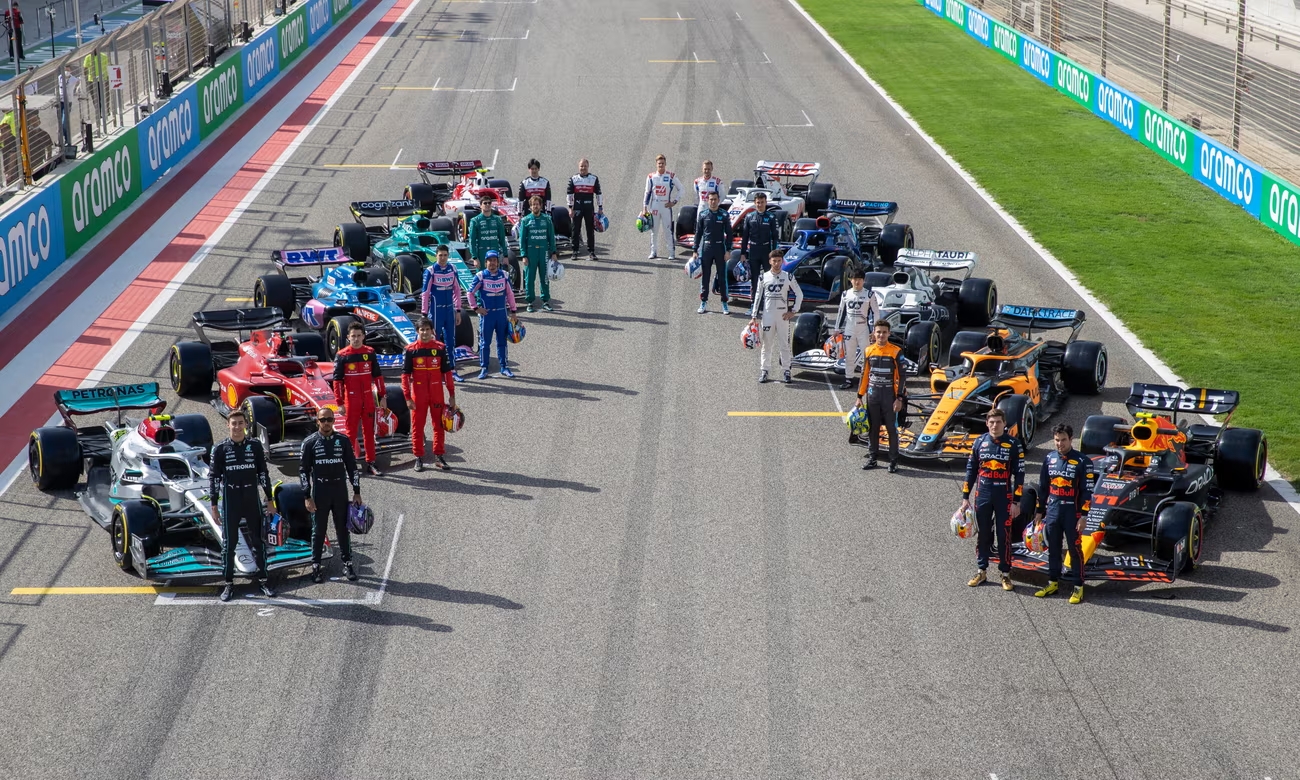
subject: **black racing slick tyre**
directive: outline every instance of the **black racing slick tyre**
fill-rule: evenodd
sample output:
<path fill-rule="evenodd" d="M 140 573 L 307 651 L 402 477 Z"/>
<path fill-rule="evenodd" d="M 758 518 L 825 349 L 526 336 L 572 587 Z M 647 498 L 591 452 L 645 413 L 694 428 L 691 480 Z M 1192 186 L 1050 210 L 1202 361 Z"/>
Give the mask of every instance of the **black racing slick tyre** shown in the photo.
<path fill-rule="evenodd" d="M 987 337 L 986 332 L 965 330 L 955 334 L 949 348 L 947 364 L 953 366 L 961 365 L 965 359 L 961 355 L 966 352 L 976 352 L 984 347 Z"/>
<path fill-rule="evenodd" d="M 794 321 L 791 339 L 792 355 L 797 356 L 805 352 L 812 350 L 820 349 L 823 345 L 824 318 L 821 312 L 812 311 L 799 314 Z"/>
<path fill-rule="evenodd" d="M 424 183 L 413 183 L 406 186 L 403 197 L 414 202 L 417 210 L 430 213 L 436 211 L 439 205 L 434 189 L 431 185 Z"/>
<path fill-rule="evenodd" d="M 880 236 L 879 245 L 879 256 L 882 263 L 892 266 L 898 256 L 900 250 L 914 247 L 915 243 L 914 233 L 910 225 L 893 223 L 884 226 Z"/>
<path fill-rule="evenodd" d="M 1074 341 L 1067 346 L 1063 360 L 1062 378 L 1068 391 L 1076 394 L 1097 395 L 1104 389 L 1108 371 L 1108 355 L 1105 345 L 1098 342 L 1086 341 Z"/>
<path fill-rule="evenodd" d="M 456 342 L 455 346 L 475 347 L 476 343 L 474 328 L 473 323 L 468 311 L 462 312 L 460 323 L 455 326 L 454 336 Z"/>
<path fill-rule="evenodd" d="M 751 180 L 735 179 L 730 182 L 727 194 L 732 195 L 738 194 L 740 188 L 750 188 L 755 187 L 755 182 Z"/>
<path fill-rule="evenodd" d="M 817 230 L 818 228 L 815 218 L 807 217 L 802 217 L 795 221 L 794 228 L 794 232 L 809 230 Z"/>
<path fill-rule="evenodd" d="M 1178 501 L 1164 506 L 1157 516 L 1153 527 L 1152 548 L 1154 558 L 1172 563 L 1171 568 L 1177 573 L 1193 572 L 1199 562 L 1203 546 L 1204 518 L 1199 508 L 1191 502 Z"/>
<path fill-rule="evenodd" d="M 1125 421 L 1121 417 L 1106 415 L 1090 415 L 1085 421 L 1080 436 L 1080 451 L 1089 456 L 1101 455 L 1105 454 L 1105 448 L 1117 443 L 1117 433 L 1114 428 L 1118 425 L 1124 425 Z"/>
<path fill-rule="evenodd" d="M 279 310 L 286 321 L 291 320 L 296 310 L 296 297 L 291 281 L 282 274 L 269 274 L 259 277 L 254 286 L 254 305 L 260 308 L 273 308 Z"/>
<path fill-rule="evenodd" d="M 248 396 L 241 407 L 247 419 L 249 435 L 257 436 L 264 430 L 263 441 L 265 445 L 275 444 L 282 440 L 284 429 L 284 417 L 282 405 L 277 396 L 256 394 Z"/>
<path fill-rule="evenodd" d="M 356 318 L 349 315 L 339 315 L 329 320 L 326 326 L 324 336 L 325 347 L 331 360 L 336 356 L 337 352 L 346 346 L 348 342 L 347 337 L 348 330 L 354 322 L 360 322 Z"/>
<path fill-rule="evenodd" d="M 451 241 L 458 241 L 456 222 L 452 219 L 448 217 L 438 217 L 430 220 L 429 232 L 438 232 L 447 233 Z"/>
<path fill-rule="evenodd" d="M 289 522 L 289 537 L 310 542 L 312 535 L 312 521 L 306 506 L 306 497 L 301 485 L 295 482 L 283 482 L 275 485 L 272 490 L 272 495 L 275 511 Z"/>
<path fill-rule="evenodd" d="M 886 288 L 892 284 L 892 279 L 891 274 L 878 271 L 867 271 L 864 275 L 864 289 L 871 290 L 881 288 Z"/>
<path fill-rule="evenodd" d="M 997 402 L 997 408 L 1002 410 L 1006 416 L 1007 431 L 1019 440 L 1023 449 L 1022 456 L 1029 451 L 1036 431 L 1037 420 L 1036 411 L 1028 396 L 1015 394 L 1005 396 Z"/>
<path fill-rule="evenodd" d="M 64 490 L 73 488 L 79 480 L 82 473 L 83 462 L 81 450 L 76 431 L 68 427 L 50 426 L 37 429 L 30 434 L 28 449 L 29 472 L 36 487 L 42 491 Z"/>
<path fill-rule="evenodd" d="M 169 358 L 169 376 L 172 388 L 181 397 L 211 394 L 214 377 L 214 367 L 211 349 L 208 344 L 200 342 L 179 342 L 172 347 Z"/>
<path fill-rule="evenodd" d="M 410 410 L 400 387 L 390 383 L 385 389 L 385 398 L 388 408 L 393 412 L 397 419 L 397 434 L 403 436 L 409 436 L 411 425 L 411 417 Z M 441 420 L 435 420 L 434 424 L 441 424 Z"/>
<path fill-rule="evenodd" d="M 676 217 L 674 231 L 675 238 L 679 239 L 685 236 L 694 234 L 697 225 L 698 211 L 698 207 L 694 206 L 682 206 L 678 212 Z"/>
<path fill-rule="evenodd" d="M 810 217 L 815 218 L 823 214 L 829 207 L 831 200 L 835 199 L 836 193 L 834 185 L 829 183 L 818 182 L 810 185 L 805 198 L 806 214 Z"/>
<path fill-rule="evenodd" d="M 919 364 L 924 371 L 931 363 L 937 363 L 940 357 L 941 344 L 940 337 L 940 330 L 936 322 L 931 321 L 914 320 L 907 329 L 904 351 L 907 358 Z"/>
<path fill-rule="evenodd" d="M 962 283 L 958 293 L 957 313 L 959 324 L 963 327 L 985 327 L 996 314 L 998 301 L 997 286 L 992 280 L 983 278 L 967 278 Z"/>
<path fill-rule="evenodd" d="M 394 292 L 412 294 L 419 292 L 423 281 L 424 263 L 418 258 L 410 254 L 400 254 L 393 259 L 389 266 L 389 284 Z"/>
<path fill-rule="evenodd" d="M 555 233 L 557 238 L 561 236 L 572 239 L 572 223 L 567 208 L 559 206 L 553 206 L 550 212 Z"/>
<path fill-rule="evenodd" d="M 336 226 L 334 237 L 334 246 L 342 247 L 349 258 L 357 262 L 364 262 L 368 260 L 370 255 L 370 238 L 364 226 L 358 223 L 344 223 Z"/>
<path fill-rule="evenodd" d="M 1229 428 L 1223 431 L 1216 448 L 1214 466 L 1219 485 L 1224 488 L 1239 491 L 1255 491 L 1262 485 L 1267 464 L 1268 448 L 1266 436 L 1259 430 L 1243 428 Z"/>
<path fill-rule="evenodd" d="M 324 339 L 320 334 L 313 332 L 299 332 L 288 334 L 291 345 L 293 355 L 297 357 L 304 357 L 312 359 L 318 362 L 329 362 L 329 359 Z"/>
<path fill-rule="evenodd" d="M 161 551 L 162 523 L 156 504 L 151 501 L 141 500 L 128 500 L 116 505 L 113 510 L 110 531 L 111 544 L 115 563 L 121 571 L 131 572 L 135 570 L 131 545 L 131 536 L 138 536 L 143 542 L 146 559 L 158 555 Z"/>
<path fill-rule="evenodd" d="M 172 419 L 171 423 L 176 432 L 176 439 L 190 446 L 202 449 L 210 453 L 214 443 L 211 425 L 207 417 L 201 414 L 191 414 L 177 415 Z"/>

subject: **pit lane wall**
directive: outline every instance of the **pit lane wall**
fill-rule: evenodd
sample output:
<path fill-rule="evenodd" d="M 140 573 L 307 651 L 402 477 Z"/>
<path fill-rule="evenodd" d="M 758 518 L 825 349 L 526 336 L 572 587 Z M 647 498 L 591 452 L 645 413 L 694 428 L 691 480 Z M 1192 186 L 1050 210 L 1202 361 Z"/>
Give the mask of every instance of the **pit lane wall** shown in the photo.
<path fill-rule="evenodd" d="M 109 141 L 93 155 L 78 162 L 55 181 L 0 218 L 0 315 L 4 314 L 53 271 L 84 246 L 169 171 L 219 130 L 238 111 L 365 0 L 308 0 L 243 45 L 236 56 L 230 56 L 162 104 L 148 118 Z"/>
<path fill-rule="evenodd" d="M 1088 70 L 1028 36 L 997 21 L 961 0 L 918 0 L 928 10 L 963 29 L 969 36 L 1015 63 L 1037 79 L 1063 93 L 1237 206 L 1292 242 L 1300 246 L 1300 188 L 1147 103 L 1112 82 Z"/>

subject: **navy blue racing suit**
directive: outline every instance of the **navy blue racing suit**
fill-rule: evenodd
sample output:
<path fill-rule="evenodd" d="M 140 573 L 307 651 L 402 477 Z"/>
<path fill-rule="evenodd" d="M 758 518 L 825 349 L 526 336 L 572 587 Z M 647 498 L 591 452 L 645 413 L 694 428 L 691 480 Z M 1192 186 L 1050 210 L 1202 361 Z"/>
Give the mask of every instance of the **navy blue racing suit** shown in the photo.
<path fill-rule="evenodd" d="M 1043 514 L 1048 547 L 1048 579 L 1056 582 L 1060 577 L 1063 564 L 1062 545 L 1063 539 L 1070 552 L 1072 581 L 1078 586 L 1083 586 L 1083 560 L 1077 521 L 1089 511 L 1091 485 L 1095 480 L 1095 472 L 1090 458 L 1073 449 L 1065 455 L 1053 450 L 1045 457 L 1041 470 L 1037 512 Z"/>
<path fill-rule="evenodd" d="M 705 208 L 699 211 L 694 239 L 694 250 L 698 255 L 702 265 L 702 273 L 700 291 L 700 301 L 707 302 L 710 289 L 711 275 L 716 266 L 719 282 L 719 296 L 722 303 L 728 303 L 728 284 L 726 266 L 732 242 L 732 231 L 729 214 L 720 207 L 715 212 Z"/>
<path fill-rule="evenodd" d="M 421 311 L 432 321 L 436 338 L 448 346 L 449 351 L 454 351 L 456 344 L 455 332 L 456 324 L 456 315 L 461 309 L 462 288 L 455 268 L 449 263 L 445 266 L 435 263 L 425 269 L 422 282 Z"/>
<path fill-rule="evenodd" d="M 485 269 L 476 274 L 469 290 L 469 304 L 471 308 L 483 308 L 485 312 L 480 321 L 480 344 L 479 355 L 481 368 L 486 371 L 489 365 L 489 353 L 494 333 L 497 341 L 498 357 L 501 370 L 507 369 L 508 318 L 516 312 L 514 294 L 506 274 L 500 268 L 494 273 Z"/>
<path fill-rule="evenodd" d="M 997 539 L 999 550 L 999 570 L 1004 573 L 1011 572 L 1011 543 L 1012 527 L 1011 506 L 1022 494 L 1024 478 L 1024 461 L 1020 441 L 1005 433 L 997 438 L 986 432 L 976 439 L 969 457 L 962 491 L 963 499 L 970 499 L 971 491 L 975 492 L 974 503 L 978 527 L 977 550 L 977 564 L 980 571 L 988 568 L 991 545 L 994 539 L 994 520 L 997 520 Z"/>

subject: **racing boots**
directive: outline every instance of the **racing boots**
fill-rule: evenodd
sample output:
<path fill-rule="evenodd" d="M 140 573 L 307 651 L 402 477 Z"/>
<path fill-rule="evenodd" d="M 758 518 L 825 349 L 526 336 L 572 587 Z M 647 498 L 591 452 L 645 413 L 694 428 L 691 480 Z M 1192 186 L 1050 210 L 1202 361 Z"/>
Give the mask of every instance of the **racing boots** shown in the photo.
<path fill-rule="evenodd" d="M 1004 591 L 1013 591 L 1014 585 L 1009 574 L 1003 573 L 1001 576 L 1001 586 Z"/>
<path fill-rule="evenodd" d="M 1069 604 L 1077 604 L 1082 603 L 1084 596 L 1084 586 L 1076 586 L 1073 590 L 1069 598 Z"/>
<path fill-rule="evenodd" d="M 553 312 L 554 310 L 548 301 L 544 301 L 541 306 L 542 310 L 548 312 Z"/>
<path fill-rule="evenodd" d="M 487 368 L 482 368 L 476 379 L 482 380 L 486 380 L 489 376 Z"/>
<path fill-rule="evenodd" d="M 769 380 L 768 375 L 768 371 L 762 370 L 759 377 L 758 382 L 761 384 L 767 383 Z"/>
<path fill-rule="evenodd" d="M 314 583 L 319 584 L 323 583 L 325 580 L 325 576 L 321 565 L 318 563 L 313 565 L 311 571 L 311 578 Z"/>
<path fill-rule="evenodd" d="M 869 470 L 877 468 L 878 462 L 876 458 L 872 456 L 867 456 L 867 461 L 863 464 L 862 469 L 865 470 Z"/>
<path fill-rule="evenodd" d="M 850 378 L 845 380 L 839 387 L 839 389 L 844 390 L 848 390 L 852 389 L 860 383 Z"/>
<path fill-rule="evenodd" d="M 987 571 L 984 569 L 980 569 L 975 576 L 970 579 L 967 584 L 971 587 L 975 587 L 980 585 L 987 581 Z"/>
<path fill-rule="evenodd" d="M 356 581 L 358 578 L 353 565 L 352 561 L 344 561 L 343 565 L 345 576 L 348 581 Z"/>
<path fill-rule="evenodd" d="M 698 314 L 703 314 L 707 313 L 707 304 L 704 302 L 702 302 L 699 307 L 697 311 Z"/>
<path fill-rule="evenodd" d="M 507 367 L 502 367 L 500 373 L 503 377 L 512 379 L 515 378 L 515 374 Z"/>
<path fill-rule="evenodd" d="M 219 596 L 220 601 L 224 602 L 228 602 L 233 598 L 234 588 L 234 583 L 230 581 L 225 581 Z"/>
<path fill-rule="evenodd" d="M 1045 587 L 1035 592 L 1034 597 L 1043 598 L 1057 593 L 1059 589 L 1059 585 L 1057 581 L 1049 581 Z"/>
<path fill-rule="evenodd" d="M 896 461 L 890 461 L 888 468 L 888 473 L 892 474 L 896 474 L 898 471 L 898 466 Z"/>
<path fill-rule="evenodd" d="M 526 307 L 526 312 L 530 313 L 534 313 L 535 311 L 534 305 L 532 303 L 528 303 Z"/>
<path fill-rule="evenodd" d="M 721 305 L 721 311 L 724 316 L 729 316 L 730 312 L 728 304 L 724 301 Z"/>
<path fill-rule="evenodd" d="M 435 466 L 442 471 L 448 471 L 452 470 L 450 466 L 442 455 L 435 455 Z"/>
<path fill-rule="evenodd" d="M 419 473 L 424 471 L 424 464 L 422 458 L 416 458 L 414 466 L 414 471 Z"/>
<path fill-rule="evenodd" d="M 372 461 L 365 463 L 365 470 L 368 475 L 372 477 L 378 477 L 382 476 L 382 472 L 378 469 L 376 464 Z"/>
<path fill-rule="evenodd" d="M 276 594 L 265 579 L 258 579 L 254 581 L 265 598 L 274 598 Z"/>

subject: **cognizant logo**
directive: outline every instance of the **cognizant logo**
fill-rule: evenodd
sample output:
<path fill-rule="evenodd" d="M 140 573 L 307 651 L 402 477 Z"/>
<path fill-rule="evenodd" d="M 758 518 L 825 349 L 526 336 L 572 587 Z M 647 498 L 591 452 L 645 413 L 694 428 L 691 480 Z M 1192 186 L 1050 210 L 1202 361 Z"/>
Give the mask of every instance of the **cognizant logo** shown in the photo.
<path fill-rule="evenodd" d="M 0 273 L 4 274 L 0 282 L 0 296 L 6 295 L 17 287 L 28 274 L 36 270 L 42 262 L 49 258 L 52 245 L 52 232 L 49 214 L 45 206 L 41 205 L 38 209 L 29 212 L 25 219 L 14 224 L 9 230 L 4 242 L 0 244 Z"/>
<path fill-rule="evenodd" d="M 71 208 L 74 230 L 81 233 L 89 224 L 92 218 L 99 217 L 110 209 L 118 199 L 130 192 L 133 174 L 129 149 L 123 144 L 113 155 L 85 173 L 80 180 L 73 182 L 71 193 Z"/>
<path fill-rule="evenodd" d="M 1207 143 L 1202 143 L 1199 157 L 1199 171 L 1202 178 L 1212 183 L 1219 189 L 1244 204 L 1252 203 L 1254 192 L 1253 170 L 1234 157 Z"/>
<path fill-rule="evenodd" d="M 1091 94 L 1091 86 L 1089 74 L 1062 58 L 1058 64 L 1056 79 L 1057 87 L 1066 92 L 1078 100 L 1085 103 L 1089 102 Z"/>
<path fill-rule="evenodd" d="M 236 103 L 239 97 L 239 88 L 235 68 L 231 67 L 224 71 L 205 87 L 201 94 L 203 123 L 209 124 Z"/>
<path fill-rule="evenodd" d="M 306 33 L 302 16 L 299 15 L 284 24 L 281 31 L 280 45 L 282 53 L 287 55 L 296 51 L 305 43 L 305 37 Z"/>
<path fill-rule="evenodd" d="M 194 126 L 191 101 L 181 101 L 163 115 L 158 122 L 150 126 L 147 135 L 147 144 L 150 168 L 155 171 L 169 161 L 171 157 L 186 146 L 194 136 Z"/>
<path fill-rule="evenodd" d="M 1133 99 L 1103 81 L 1098 84 L 1096 98 L 1098 110 L 1113 122 L 1130 131 L 1135 127 L 1135 103 Z"/>
<path fill-rule="evenodd" d="M 1188 134 L 1168 119 L 1154 112 L 1148 112 L 1144 118 L 1143 125 L 1143 136 L 1146 141 L 1154 145 L 1161 151 L 1180 164 L 1186 164 L 1188 160 Z"/>
<path fill-rule="evenodd" d="M 1286 230 L 1293 239 L 1300 239 L 1300 201 L 1295 193 L 1274 182 L 1269 189 L 1268 200 L 1268 213 L 1271 221 L 1276 225 Z"/>
<path fill-rule="evenodd" d="M 250 88 L 255 87 L 275 69 L 276 65 L 275 56 L 274 39 L 268 36 L 249 54 L 245 69 L 246 85 Z"/>

